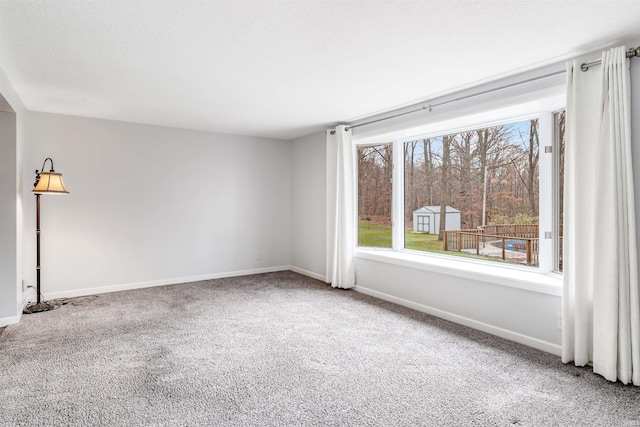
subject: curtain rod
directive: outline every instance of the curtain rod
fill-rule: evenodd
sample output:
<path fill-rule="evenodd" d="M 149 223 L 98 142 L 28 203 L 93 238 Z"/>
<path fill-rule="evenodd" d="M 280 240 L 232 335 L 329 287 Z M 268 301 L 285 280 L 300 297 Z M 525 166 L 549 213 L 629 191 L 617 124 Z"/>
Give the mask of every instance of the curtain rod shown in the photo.
<path fill-rule="evenodd" d="M 464 100 L 509 88 L 552 77 L 565 73 L 565 70 L 561 70 L 556 72 L 506 85 L 465 96 L 434 104 L 423 105 L 419 108 L 389 116 L 363 123 L 346 127 L 345 130 L 349 131 L 351 129 L 399 117 L 421 111 L 431 111 L 433 107 L 438 107 L 447 104 Z M 630 48 L 626 53 L 626 58 L 640 57 L 640 46 L 636 48 Z M 583 63 L 581 66 L 581 71 L 586 71 L 592 66 L 600 64 L 602 60 L 598 60 L 587 63 Z M 335 134 L 334 129 L 329 133 Z"/>
<path fill-rule="evenodd" d="M 483 95 L 514 87 L 566 73 L 565 69 L 551 73 L 524 80 L 498 87 L 486 90 L 472 94 L 459 97 L 449 100 L 434 104 L 423 105 L 419 108 L 407 111 L 390 116 L 374 120 L 359 124 L 346 127 L 345 130 L 350 130 L 354 128 L 379 122 L 414 113 L 420 111 L 431 111 L 433 108 Z M 329 133 L 335 134 L 334 130 Z"/>
<path fill-rule="evenodd" d="M 640 57 L 640 46 L 636 48 L 630 48 L 626 53 L 626 57 L 629 58 L 636 57 Z M 588 69 L 593 66 L 601 64 L 601 60 L 596 60 L 588 63 L 584 63 L 581 65 L 581 69 L 583 72 L 588 71 Z"/>

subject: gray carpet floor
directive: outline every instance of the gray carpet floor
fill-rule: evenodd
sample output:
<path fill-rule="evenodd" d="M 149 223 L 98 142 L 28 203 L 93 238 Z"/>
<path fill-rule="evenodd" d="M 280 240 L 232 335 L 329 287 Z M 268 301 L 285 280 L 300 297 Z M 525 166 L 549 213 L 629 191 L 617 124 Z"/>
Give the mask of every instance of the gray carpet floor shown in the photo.
<path fill-rule="evenodd" d="M 7 327 L 0 336 L 0 425 L 119 426 L 153 425 L 254 426 L 301 425 L 434 426 L 640 426 L 640 387 L 611 383 L 585 369 L 562 364 L 555 356 L 351 291 L 331 289 L 325 284 L 289 271 L 113 293 L 67 301 L 54 311 L 23 316 L 21 323 Z"/>

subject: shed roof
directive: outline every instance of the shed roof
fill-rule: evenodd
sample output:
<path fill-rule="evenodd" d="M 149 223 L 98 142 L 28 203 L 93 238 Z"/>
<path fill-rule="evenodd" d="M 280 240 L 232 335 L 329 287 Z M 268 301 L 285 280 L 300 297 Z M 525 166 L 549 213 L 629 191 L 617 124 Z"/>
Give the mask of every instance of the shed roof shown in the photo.
<path fill-rule="evenodd" d="M 440 206 L 422 206 L 424 207 L 418 209 L 413 212 L 415 213 L 440 213 Z M 452 207 L 447 205 L 446 208 L 446 213 L 460 213 L 460 211 Z"/>

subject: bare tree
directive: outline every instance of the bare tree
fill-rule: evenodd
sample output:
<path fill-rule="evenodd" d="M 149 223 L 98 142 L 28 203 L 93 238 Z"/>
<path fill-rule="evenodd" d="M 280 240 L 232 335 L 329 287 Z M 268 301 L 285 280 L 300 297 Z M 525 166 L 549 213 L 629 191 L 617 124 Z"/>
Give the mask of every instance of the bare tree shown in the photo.
<path fill-rule="evenodd" d="M 423 140 L 424 158 L 424 165 L 426 184 L 426 201 L 428 206 L 432 206 L 434 202 L 433 201 L 433 195 L 435 178 L 433 173 L 434 169 L 434 163 L 431 141 L 430 137 Z"/>
<path fill-rule="evenodd" d="M 458 162 L 458 167 L 452 169 L 457 169 L 458 175 L 458 184 L 456 190 L 451 193 L 455 201 L 455 207 L 462 211 L 462 228 L 473 228 L 474 220 L 473 215 L 474 211 L 473 206 L 473 186 L 472 174 L 473 152 L 472 148 L 477 138 L 476 132 L 471 131 L 462 133 L 451 139 L 452 147 L 456 155 Z"/>
<path fill-rule="evenodd" d="M 520 133 L 520 138 L 525 148 L 524 154 L 526 154 L 526 164 L 521 164 L 518 157 L 512 158 L 514 169 L 525 188 L 527 192 L 528 204 L 528 211 L 531 216 L 536 216 L 537 210 L 538 186 L 537 183 L 538 172 L 539 150 L 538 125 L 538 119 L 534 119 L 529 121 L 529 131 L 527 141 Z M 524 171 L 519 171 L 521 166 Z"/>

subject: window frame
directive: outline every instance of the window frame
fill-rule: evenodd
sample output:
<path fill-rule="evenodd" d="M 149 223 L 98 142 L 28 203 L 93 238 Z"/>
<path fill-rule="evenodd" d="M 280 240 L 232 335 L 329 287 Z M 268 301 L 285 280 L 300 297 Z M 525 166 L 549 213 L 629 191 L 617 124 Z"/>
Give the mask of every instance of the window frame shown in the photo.
<path fill-rule="evenodd" d="M 560 153 L 561 149 L 560 123 L 559 118 L 562 113 L 565 113 L 565 124 L 566 122 L 566 109 L 562 108 L 552 112 L 553 120 L 553 181 L 553 231 L 552 229 L 554 246 L 553 251 L 553 271 L 559 274 L 563 271 L 560 267 L 561 254 L 563 242 L 560 239 L 560 231 L 562 227 L 561 218 L 559 214 L 561 204 L 564 210 L 564 204 L 560 197 L 560 163 L 561 157 Z"/>
<path fill-rule="evenodd" d="M 556 95 L 493 110 L 485 110 L 457 118 L 419 125 L 406 129 L 386 133 L 382 131 L 374 135 L 353 139 L 356 145 L 375 145 L 383 140 L 391 141 L 393 153 L 392 178 L 392 249 L 355 246 L 356 257 L 371 259 L 472 278 L 484 277 L 493 283 L 539 291 L 556 295 L 562 295 L 558 288 L 561 284 L 562 273 L 554 269 L 556 239 L 554 222 L 555 218 L 554 185 L 556 179 L 553 174 L 557 170 L 554 166 L 556 149 L 554 115 L 565 107 L 564 96 Z M 539 252 L 539 265 L 534 267 L 440 254 L 413 250 L 405 248 L 404 199 L 404 167 L 405 143 L 410 141 L 532 119 L 539 118 Z M 549 153 L 545 146 L 555 147 Z"/>

